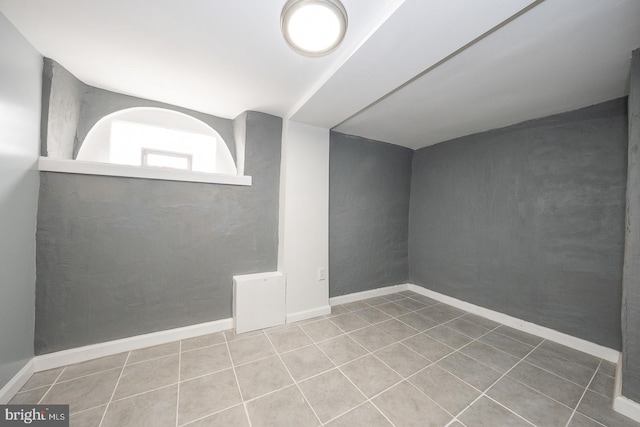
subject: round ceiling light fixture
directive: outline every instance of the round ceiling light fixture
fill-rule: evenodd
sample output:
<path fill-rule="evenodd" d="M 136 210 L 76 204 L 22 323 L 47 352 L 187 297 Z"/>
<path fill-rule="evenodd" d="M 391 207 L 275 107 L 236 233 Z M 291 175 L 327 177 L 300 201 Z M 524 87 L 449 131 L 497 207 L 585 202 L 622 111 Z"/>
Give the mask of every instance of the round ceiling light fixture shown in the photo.
<path fill-rule="evenodd" d="M 346 33 L 348 22 L 346 10 L 339 0 L 290 0 L 284 5 L 281 15 L 281 29 L 285 39 L 291 48 L 302 55 L 311 56 L 323 56 L 335 50 L 341 43 Z"/>

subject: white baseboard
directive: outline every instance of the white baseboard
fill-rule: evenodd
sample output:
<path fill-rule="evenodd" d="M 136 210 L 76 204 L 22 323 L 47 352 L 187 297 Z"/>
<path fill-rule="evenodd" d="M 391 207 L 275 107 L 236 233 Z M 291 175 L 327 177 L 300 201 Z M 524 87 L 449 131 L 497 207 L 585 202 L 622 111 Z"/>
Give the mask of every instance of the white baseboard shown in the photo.
<path fill-rule="evenodd" d="M 222 331 L 233 328 L 233 318 L 214 321 L 146 334 L 126 338 L 87 346 L 70 349 L 48 354 L 36 356 L 33 360 L 35 372 L 51 369 L 119 353 L 167 343 L 174 341 Z"/>
<path fill-rule="evenodd" d="M 638 422 L 640 422 L 640 403 L 634 401 L 626 397 L 622 396 L 622 358 L 621 356 L 616 367 L 615 378 L 614 392 L 613 409 L 621 414 Z"/>
<path fill-rule="evenodd" d="M 0 389 L 0 404 L 7 404 L 15 395 L 26 383 L 34 373 L 34 362 L 31 358 L 27 363 L 5 386 Z"/>
<path fill-rule="evenodd" d="M 613 409 L 623 415 L 635 421 L 640 422 L 640 404 L 630 399 L 623 396 L 617 396 L 614 400 Z"/>
<path fill-rule="evenodd" d="M 614 363 L 618 362 L 620 352 L 613 349 L 542 326 L 492 310 L 457 299 L 413 284 L 409 284 L 408 289 L 417 293 L 445 303 L 450 305 L 508 326 L 566 346 L 574 349 Z"/>
<path fill-rule="evenodd" d="M 330 305 L 326 305 L 312 309 L 294 313 L 288 314 L 286 316 L 286 322 L 291 323 L 304 320 L 329 314 L 331 313 L 331 309 Z"/>
<path fill-rule="evenodd" d="M 391 286 L 349 294 L 330 298 L 330 305 L 332 306 L 339 305 L 371 298 L 379 296 L 382 296 L 402 291 L 410 289 L 408 284 L 400 284 Z"/>

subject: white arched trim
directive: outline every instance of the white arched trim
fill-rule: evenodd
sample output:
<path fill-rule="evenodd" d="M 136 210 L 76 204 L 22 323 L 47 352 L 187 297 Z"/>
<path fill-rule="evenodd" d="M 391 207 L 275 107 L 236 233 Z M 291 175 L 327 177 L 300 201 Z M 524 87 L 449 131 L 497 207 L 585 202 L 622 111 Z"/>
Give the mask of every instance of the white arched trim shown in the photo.
<path fill-rule="evenodd" d="M 147 167 L 161 167 L 200 172 L 236 175 L 237 169 L 227 145 L 217 131 L 201 121 L 186 114 L 161 108 L 140 107 L 125 109 L 109 114 L 98 121 L 88 133 L 78 153 L 77 160 Z"/>
<path fill-rule="evenodd" d="M 235 163 L 227 145 L 219 133 L 205 123 L 187 114 L 161 108 L 140 107 L 121 110 L 110 114 L 100 119 L 88 133 L 78 153 L 76 160 L 65 159 L 41 158 L 39 164 L 40 170 L 60 172 L 171 180 L 243 185 L 251 185 L 251 177 L 239 176 Z"/>

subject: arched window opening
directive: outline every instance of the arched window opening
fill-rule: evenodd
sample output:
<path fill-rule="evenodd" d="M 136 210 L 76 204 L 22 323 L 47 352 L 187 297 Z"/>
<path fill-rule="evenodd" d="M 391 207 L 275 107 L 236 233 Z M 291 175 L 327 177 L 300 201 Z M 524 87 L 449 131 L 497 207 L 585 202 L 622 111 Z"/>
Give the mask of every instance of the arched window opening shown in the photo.
<path fill-rule="evenodd" d="M 88 133 L 78 153 L 77 160 L 156 168 L 160 168 L 232 175 L 237 175 L 237 169 L 227 145 L 218 133 L 205 123 L 188 115 L 174 111 L 160 108 L 141 107 L 122 110 L 108 115 L 99 120 Z"/>

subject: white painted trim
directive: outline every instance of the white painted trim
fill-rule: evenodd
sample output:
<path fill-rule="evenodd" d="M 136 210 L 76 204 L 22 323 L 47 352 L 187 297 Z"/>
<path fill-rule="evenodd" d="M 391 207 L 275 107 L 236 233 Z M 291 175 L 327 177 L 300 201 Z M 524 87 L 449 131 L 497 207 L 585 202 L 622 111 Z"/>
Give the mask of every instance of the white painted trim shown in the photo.
<path fill-rule="evenodd" d="M 167 343 L 178 340 L 191 338 L 230 329 L 233 327 L 233 318 L 228 318 L 214 321 L 146 334 L 126 338 L 82 347 L 75 348 L 38 356 L 33 359 L 35 372 L 51 369 L 124 352 Z"/>
<path fill-rule="evenodd" d="M 463 301 L 410 283 L 407 288 L 412 291 L 431 298 L 480 316 L 503 324 L 508 326 L 566 346 L 574 349 L 614 363 L 618 362 L 620 352 L 555 330 L 529 322 L 492 310 Z"/>
<path fill-rule="evenodd" d="M 617 396 L 614 400 L 613 409 L 617 412 L 635 421 L 640 422 L 640 404 L 630 399 L 623 396 Z"/>
<path fill-rule="evenodd" d="M 330 299 L 330 305 L 332 306 L 354 302 L 379 296 L 383 296 L 402 291 L 409 290 L 409 284 L 400 284 L 371 290 L 348 294 L 331 298 Z"/>
<path fill-rule="evenodd" d="M 614 391 L 613 398 L 614 396 L 614 402 L 617 397 L 618 397 L 622 395 L 622 353 L 620 353 L 616 366 L 615 372 Z"/>
<path fill-rule="evenodd" d="M 622 396 L 622 356 L 621 354 L 616 368 L 614 390 L 613 410 L 635 421 L 640 422 L 640 403 L 634 401 L 626 397 Z"/>
<path fill-rule="evenodd" d="M 286 323 L 291 323 L 304 320 L 329 314 L 331 313 L 331 305 L 325 305 L 323 306 L 312 309 L 294 313 L 288 314 L 286 316 Z"/>
<path fill-rule="evenodd" d="M 41 171 L 65 173 L 137 178 L 147 179 L 194 182 L 229 185 L 248 186 L 252 186 L 252 176 L 244 176 L 208 173 L 180 170 L 172 170 L 157 168 L 146 168 L 137 166 L 123 165 L 75 160 L 44 157 L 40 157 L 38 161 L 38 169 Z"/>
<path fill-rule="evenodd" d="M 5 386 L 0 389 L 0 404 L 7 404 L 15 395 L 27 382 L 33 374 L 35 372 L 34 367 L 34 360 L 32 359 L 27 362 L 27 363 Z"/>

